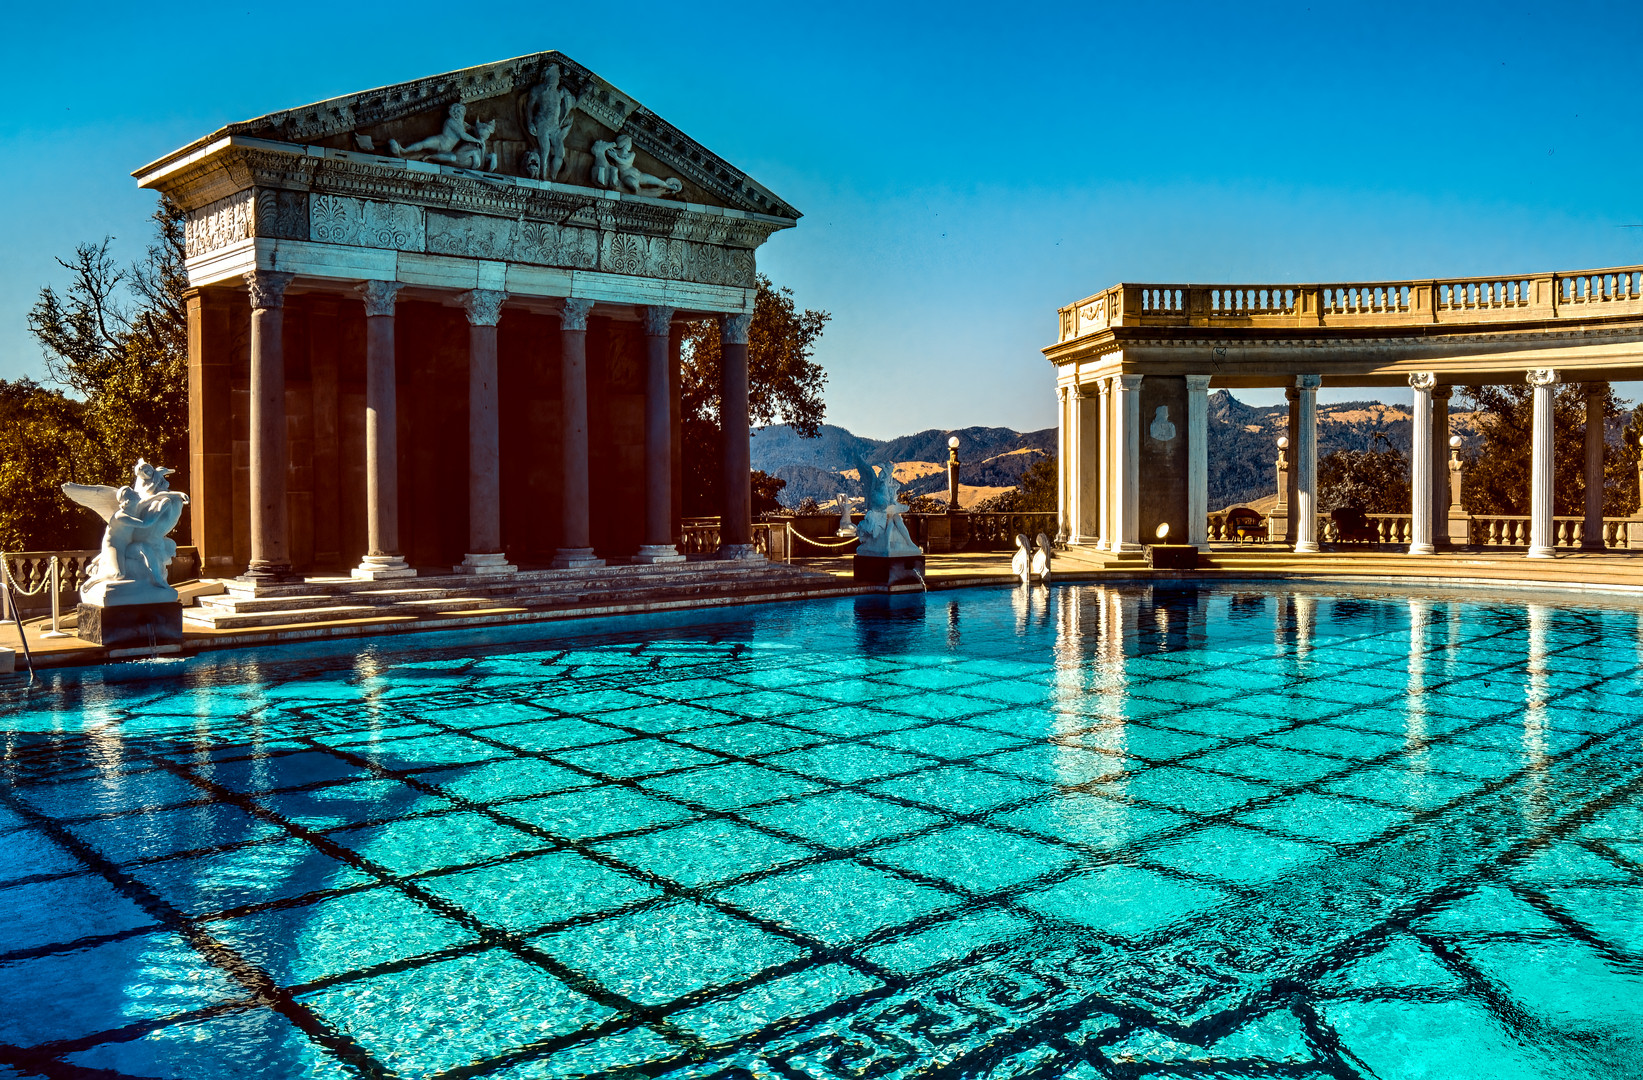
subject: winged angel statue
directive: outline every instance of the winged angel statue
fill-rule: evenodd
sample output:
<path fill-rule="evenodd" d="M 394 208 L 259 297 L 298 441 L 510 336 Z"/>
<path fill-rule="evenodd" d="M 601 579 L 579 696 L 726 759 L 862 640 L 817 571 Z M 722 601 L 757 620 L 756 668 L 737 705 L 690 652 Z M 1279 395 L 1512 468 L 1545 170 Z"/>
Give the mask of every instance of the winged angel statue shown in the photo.
<path fill-rule="evenodd" d="M 891 463 L 877 468 L 858 453 L 856 464 L 865 497 L 864 518 L 856 530 L 860 541 L 855 552 L 859 555 L 893 557 L 921 555 L 921 550 L 912 541 L 902 517 L 907 507 L 896 499 L 901 485 L 894 479 L 894 467 Z"/>
<path fill-rule="evenodd" d="M 176 543 L 167 535 L 176 525 L 189 496 L 171 490 L 167 478 L 175 471 L 139 460 L 134 469 L 133 486 L 62 484 L 63 491 L 70 499 L 96 512 L 107 524 L 99 554 L 88 566 L 80 597 L 84 603 L 105 606 L 175 602 L 179 594 L 167 582 L 167 569 L 176 552 Z"/>

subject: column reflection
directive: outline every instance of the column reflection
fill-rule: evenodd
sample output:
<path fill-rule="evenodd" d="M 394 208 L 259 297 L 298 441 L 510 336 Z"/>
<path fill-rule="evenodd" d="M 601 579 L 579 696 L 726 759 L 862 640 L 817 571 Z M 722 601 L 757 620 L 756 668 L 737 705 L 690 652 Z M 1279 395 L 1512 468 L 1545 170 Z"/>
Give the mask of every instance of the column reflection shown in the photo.
<path fill-rule="evenodd" d="M 1548 762 L 1547 715 L 1548 676 L 1547 663 L 1548 641 L 1552 610 L 1543 604 L 1528 604 L 1527 609 L 1528 637 L 1525 676 L 1525 707 L 1521 740 L 1523 756 L 1528 772 L 1524 781 L 1523 798 L 1525 817 L 1535 821 L 1545 821 L 1549 814 L 1547 766 Z"/>

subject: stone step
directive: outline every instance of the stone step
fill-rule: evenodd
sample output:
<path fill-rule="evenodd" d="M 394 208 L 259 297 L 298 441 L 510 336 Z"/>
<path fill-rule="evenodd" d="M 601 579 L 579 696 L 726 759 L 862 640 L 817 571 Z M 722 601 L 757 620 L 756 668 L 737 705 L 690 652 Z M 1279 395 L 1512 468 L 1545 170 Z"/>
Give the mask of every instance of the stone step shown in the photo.
<path fill-rule="evenodd" d="M 282 610 L 265 610 L 247 613 L 215 608 L 184 608 L 183 620 L 186 625 L 217 630 L 299 624 L 377 617 L 392 613 L 392 609 L 376 605 L 338 605 Z"/>
<path fill-rule="evenodd" d="M 228 594 L 251 597 L 323 595 L 344 595 L 394 589 L 441 589 L 465 593 L 515 588 L 522 584 L 595 581 L 607 586 L 621 586 L 631 582 L 688 575 L 728 578 L 768 572 L 779 566 L 780 572 L 801 574 L 807 571 L 780 564 L 702 560 L 683 563 L 648 565 L 625 565 L 579 570 L 534 569 L 502 575 L 429 574 L 414 578 L 365 581 L 339 577 L 319 577 L 283 585 L 251 585 L 232 579 L 224 581 Z"/>

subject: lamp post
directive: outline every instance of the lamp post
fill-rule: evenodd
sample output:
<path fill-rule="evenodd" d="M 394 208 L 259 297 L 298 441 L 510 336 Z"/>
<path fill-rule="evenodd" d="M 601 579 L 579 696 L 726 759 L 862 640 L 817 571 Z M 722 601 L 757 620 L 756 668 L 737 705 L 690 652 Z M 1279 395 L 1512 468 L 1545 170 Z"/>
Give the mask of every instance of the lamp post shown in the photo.
<path fill-rule="evenodd" d="M 960 461 L 957 454 L 957 450 L 960 441 L 955 434 L 948 439 L 949 457 L 947 464 L 948 470 L 948 512 L 960 509 L 959 502 L 959 475 Z"/>

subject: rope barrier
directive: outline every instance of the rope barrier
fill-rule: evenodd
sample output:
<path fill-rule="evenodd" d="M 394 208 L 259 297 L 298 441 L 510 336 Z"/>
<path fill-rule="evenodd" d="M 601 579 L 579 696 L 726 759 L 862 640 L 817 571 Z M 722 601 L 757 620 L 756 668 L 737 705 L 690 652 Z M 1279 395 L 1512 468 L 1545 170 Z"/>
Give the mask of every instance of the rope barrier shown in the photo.
<path fill-rule="evenodd" d="M 54 554 L 50 560 L 48 572 L 32 590 L 24 587 L 11 572 L 9 559 L 0 556 L 0 571 L 3 571 L 5 581 L 14 593 L 32 597 L 39 594 L 55 581 L 54 569 L 57 564 L 57 558 Z"/>

